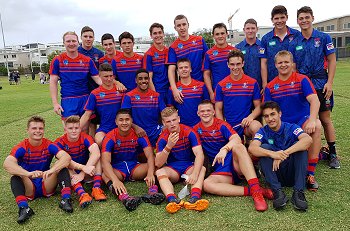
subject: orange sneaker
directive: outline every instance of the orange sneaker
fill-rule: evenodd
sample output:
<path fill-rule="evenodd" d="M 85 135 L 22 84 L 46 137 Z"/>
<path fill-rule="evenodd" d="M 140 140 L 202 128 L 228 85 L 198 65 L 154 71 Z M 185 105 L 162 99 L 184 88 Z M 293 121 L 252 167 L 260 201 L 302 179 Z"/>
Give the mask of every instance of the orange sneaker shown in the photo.
<path fill-rule="evenodd" d="M 273 192 L 272 190 L 267 188 L 262 188 L 261 186 L 262 193 L 264 198 L 265 198 L 269 200 L 273 200 L 274 198 Z"/>
<path fill-rule="evenodd" d="M 92 197 L 96 200 L 94 201 L 105 201 L 107 198 L 105 194 L 101 188 L 95 187 L 97 188 L 92 188 L 92 194 L 91 192 Z"/>
<path fill-rule="evenodd" d="M 176 200 L 168 203 L 166 207 L 167 212 L 172 214 L 177 212 L 178 211 L 183 207 L 184 201 L 177 199 Z"/>
<path fill-rule="evenodd" d="M 261 191 L 257 191 L 252 193 L 252 197 L 254 201 L 255 208 L 257 211 L 261 211 L 262 212 L 267 210 L 268 208 L 268 206 L 263 196 L 263 193 Z"/>
<path fill-rule="evenodd" d="M 91 204 L 92 202 L 92 197 L 87 193 L 85 193 L 81 196 L 80 196 L 79 200 L 79 204 L 81 208 L 85 208 Z"/>
<path fill-rule="evenodd" d="M 203 211 L 207 209 L 209 205 L 209 201 L 205 199 L 191 198 L 186 202 L 184 204 L 185 209 L 190 210 Z"/>

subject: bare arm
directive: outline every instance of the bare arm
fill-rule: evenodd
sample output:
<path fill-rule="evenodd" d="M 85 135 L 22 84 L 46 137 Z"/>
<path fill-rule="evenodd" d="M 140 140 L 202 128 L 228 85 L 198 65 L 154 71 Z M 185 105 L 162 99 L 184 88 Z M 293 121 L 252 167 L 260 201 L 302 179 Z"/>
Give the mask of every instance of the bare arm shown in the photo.
<path fill-rule="evenodd" d="M 267 84 L 268 75 L 267 66 L 267 59 L 265 58 L 261 58 L 261 70 L 262 86 L 262 93 Z"/>
<path fill-rule="evenodd" d="M 60 150 L 56 155 L 57 160 L 51 168 L 50 170 L 52 170 L 54 172 L 58 172 L 62 169 L 68 167 L 71 160 L 71 159 L 70 155 L 66 152 L 62 150 Z"/>
<path fill-rule="evenodd" d="M 147 147 L 143 149 L 145 154 L 147 158 L 147 160 L 148 170 L 147 175 L 145 179 L 147 186 L 149 187 L 155 184 L 155 179 L 154 175 L 155 169 L 155 160 L 152 148 L 151 147 Z"/>
<path fill-rule="evenodd" d="M 109 152 L 103 152 L 101 157 L 101 161 L 103 170 L 103 172 L 107 177 L 108 178 L 114 183 L 115 182 L 121 182 L 114 172 L 111 163 L 111 153 Z"/>
<path fill-rule="evenodd" d="M 173 64 L 168 66 L 168 77 L 169 81 L 172 91 L 175 101 L 177 101 L 179 103 L 183 103 L 183 94 L 177 89 L 176 84 L 175 73 L 176 69 L 176 65 Z"/>
<path fill-rule="evenodd" d="M 155 163 L 156 167 L 160 168 L 161 167 L 165 164 L 170 153 L 172 148 L 174 147 L 179 138 L 179 133 L 174 132 L 169 135 L 167 143 L 163 150 L 157 153 L 155 160 Z"/>
<path fill-rule="evenodd" d="M 8 155 L 10 156 L 7 156 L 4 162 L 3 166 L 4 168 L 9 174 L 19 176 L 23 176 L 30 177 L 30 172 L 29 172 L 23 168 L 19 165 L 18 164 L 17 160 L 14 156 Z"/>
<path fill-rule="evenodd" d="M 204 78 L 204 82 L 208 90 L 210 96 L 210 100 L 214 103 L 215 101 L 214 94 L 214 90 L 213 92 L 212 86 L 211 71 L 209 70 L 204 70 L 203 74 Z"/>
<path fill-rule="evenodd" d="M 87 126 L 91 116 L 93 112 L 93 111 L 88 110 L 86 111 L 85 111 L 80 120 L 80 126 L 83 131 L 87 131 L 88 130 Z"/>
<path fill-rule="evenodd" d="M 308 96 L 307 99 L 310 104 L 310 116 L 303 127 L 306 133 L 310 134 L 314 132 L 315 132 L 316 127 L 316 123 L 319 110 L 320 104 L 318 97 L 316 94 L 312 94 Z"/>
<path fill-rule="evenodd" d="M 326 99 L 329 99 L 332 93 L 332 88 L 335 74 L 336 70 L 336 58 L 335 53 L 334 53 L 327 56 L 328 66 L 328 80 L 323 89 L 323 92 L 326 92 L 326 96 L 325 94 Z"/>
<path fill-rule="evenodd" d="M 224 120 L 223 111 L 223 102 L 221 101 L 217 102 L 215 104 L 215 114 L 218 119 Z"/>
<path fill-rule="evenodd" d="M 153 81 L 153 72 L 149 72 L 149 88 L 154 91 L 156 91 Z"/>
<path fill-rule="evenodd" d="M 196 145 L 198 146 L 192 147 L 192 150 L 195 156 L 195 158 L 193 170 L 189 177 L 186 181 L 190 184 L 194 184 L 197 182 L 199 174 L 203 166 L 204 160 L 204 156 L 203 152 L 202 147 L 201 145 Z"/>
<path fill-rule="evenodd" d="M 259 116 L 261 112 L 260 106 L 261 102 L 261 100 L 254 100 L 253 103 L 255 108 L 254 109 L 247 117 L 243 119 L 241 123 L 242 123 L 243 126 L 249 126 L 253 120 Z"/>
<path fill-rule="evenodd" d="M 299 151 L 303 151 L 308 149 L 312 143 L 312 139 L 308 134 L 304 133 L 303 133 L 298 136 L 298 142 L 297 142 L 287 149 L 284 151 L 289 155 Z"/>
<path fill-rule="evenodd" d="M 56 75 L 50 75 L 50 87 L 49 85 L 51 100 L 52 98 L 52 103 L 54 108 L 54 112 L 58 115 L 61 115 L 61 112 L 64 110 L 58 102 L 58 78 L 60 78 Z"/>
<path fill-rule="evenodd" d="M 91 76 L 91 77 L 95 82 L 95 83 L 99 85 L 99 86 L 103 84 L 102 83 L 100 76 L 99 78 L 99 75 L 94 75 L 96 76 Z"/>

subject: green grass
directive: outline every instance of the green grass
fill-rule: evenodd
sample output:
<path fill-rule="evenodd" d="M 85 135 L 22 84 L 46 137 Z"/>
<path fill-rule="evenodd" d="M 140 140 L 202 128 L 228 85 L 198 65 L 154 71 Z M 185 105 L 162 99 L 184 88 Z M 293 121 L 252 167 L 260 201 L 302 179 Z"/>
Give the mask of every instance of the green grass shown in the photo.
<path fill-rule="evenodd" d="M 319 162 L 316 175 L 321 187 L 317 193 L 307 192 L 306 196 L 309 202 L 309 210 L 305 213 L 296 212 L 289 203 L 286 209 L 278 212 L 271 208 L 273 203 L 269 202 L 269 210 L 263 213 L 255 212 L 252 200 L 248 197 L 239 197 L 233 198 L 204 195 L 202 196 L 210 201 L 210 209 L 201 213 L 183 210 L 173 215 L 167 214 L 165 210 L 165 204 L 154 206 L 143 204 L 135 211 L 130 213 L 108 192 L 108 200 L 104 203 L 94 203 L 86 210 L 79 209 L 77 200 L 74 200 L 74 214 L 66 214 L 58 208 L 59 195 L 54 196 L 48 199 L 38 199 L 29 203 L 36 213 L 26 225 L 21 226 L 16 223 L 17 215 L 17 207 L 10 189 L 9 176 L 1 167 L 0 172 L 1 191 L 0 196 L 0 230 L 88 230 L 95 229 L 118 230 L 188 230 L 192 229 L 205 230 L 326 230 L 348 230 L 350 226 L 350 213 L 349 160 L 350 146 L 348 141 L 350 124 L 349 120 L 350 96 L 350 62 L 339 62 L 337 66 L 337 72 L 334 85 L 336 106 L 332 115 L 337 133 L 337 148 L 342 165 L 340 170 L 329 170 L 325 162 Z M 46 118 L 46 137 L 53 140 L 60 135 L 63 131 L 59 117 L 55 115 L 52 109 L 48 86 L 22 78 L 22 84 L 17 86 L 10 86 L 5 78 L 0 78 L 0 84 L 3 88 L 0 92 L 0 162 L 2 163 L 14 145 L 26 137 L 26 121 L 30 115 L 38 114 Z M 131 194 L 140 195 L 147 191 L 144 183 L 127 183 L 126 185 Z M 176 192 L 180 191 L 181 185 L 176 185 Z M 286 192 L 290 196 L 292 192 L 289 188 Z"/>

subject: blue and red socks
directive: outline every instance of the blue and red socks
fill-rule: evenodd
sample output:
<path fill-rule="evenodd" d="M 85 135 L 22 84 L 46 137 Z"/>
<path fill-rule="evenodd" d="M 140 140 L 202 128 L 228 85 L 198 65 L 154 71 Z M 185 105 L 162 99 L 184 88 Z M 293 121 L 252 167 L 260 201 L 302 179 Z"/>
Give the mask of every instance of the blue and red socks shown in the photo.
<path fill-rule="evenodd" d="M 201 197 L 201 189 L 199 188 L 192 188 L 191 191 L 191 198 L 193 198 L 200 199 Z"/>
<path fill-rule="evenodd" d="M 313 158 L 315 159 L 309 159 L 308 161 L 308 165 L 307 169 L 308 173 L 306 174 L 314 176 L 317 163 L 318 163 L 318 158 Z"/>
<path fill-rule="evenodd" d="M 20 195 L 15 198 L 15 199 L 18 206 L 18 207 L 22 207 L 27 208 L 29 207 L 27 199 L 24 195 Z"/>
<path fill-rule="evenodd" d="M 93 188 L 99 188 L 101 187 L 102 177 L 103 176 L 99 175 L 96 174 L 93 178 L 93 183 L 94 181 L 93 186 Z"/>
<path fill-rule="evenodd" d="M 77 195 L 80 197 L 84 194 L 86 193 L 81 183 L 80 182 L 78 183 L 74 185 L 73 184 L 73 188 Z"/>
<path fill-rule="evenodd" d="M 158 186 L 156 185 L 152 185 L 152 186 L 148 188 L 148 194 L 150 195 L 154 195 L 152 194 L 158 193 Z"/>

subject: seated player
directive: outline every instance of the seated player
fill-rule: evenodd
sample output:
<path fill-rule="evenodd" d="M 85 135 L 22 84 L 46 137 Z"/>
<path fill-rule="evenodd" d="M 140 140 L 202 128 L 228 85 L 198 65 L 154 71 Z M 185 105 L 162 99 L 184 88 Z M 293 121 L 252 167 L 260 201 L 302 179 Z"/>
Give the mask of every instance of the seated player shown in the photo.
<path fill-rule="evenodd" d="M 43 118 L 38 116 L 32 116 L 27 123 L 27 130 L 28 138 L 24 140 L 15 146 L 8 157 L 4 160 L 4 169 L 11 175 L 11 188 L 19 208 L 19 216 L 17 222 L 22 223 L 29 219 L 34 213 L 32 209 L 28 206 L 28 199 L 31 200 L 41 197 L 48 197 L 54 194 L 58 183 L 60 185 L 62 198 L 60 202 L 59 207 L 66 212 L 73 213 L 73 208 L 71 202 L 71 192 L 70 187 L 71 185 L 69 173 L 67 167 L 71 159 L 69 155 L 49 140 L 44 137 L 45 122 Z M 50 167 L 53 156 L 57 157 L 57 161 Z"/>
<path fill-rule="evenodd" d="M 275 209 L 281 209 L 285 207 L 288 199 L 282 190 L 282 186 L 293 187 L 294 191 L 292 196 L 291 201 L 295 208 L 299 210 L 307 210 L 308 206 L 304 193 L 305 183 L 305 177 L 307 170 L 307 163 L 308 159 L 307 150 L 310 146 L 312 142 L 312 138 L 308 134 L 304 133 L 303 129 L 297 125 L 281 121 L 282 113 L 278 103 L 271 101 L 267 101 L 262 106 L 263 117 L 266 123 L 256 134 L 249 147 L 249 152 L 255 156 L 260 158 L 260 164 L 266 180 L 270 185 L 274 193 L 274 198 L 273 205 Z"/>
<path fill-rule="evenodd" d="M 99 67 L 99 75 L 103 84 L 91 92 L 84 108 L 85 110 L 80 122 L 82 128 L 85 129 L 88 122 L 94 111 L 99 115 L 100 119 L 100 125 L 96 132 L 95 140 L 99 147 L 101 147 L 102 141 L 106 134 L 110 131 L 116 128 L 115 120 L 117 112 L 121 106 L 122 99 L 125 93 L 120 92 L 117 87 L 114 83 L 114 79 L 112 67 L 109 63 L 102 63 Z"/>
<path fill-rule="evenodd" d="M 201 211 L 206 210 L 210 204 L 206 199 L 201 199 L 201 194 L 206 168 L 203 166 L 204 156 L 198 135 L 189 127 L 180 123 L 180 118 L 177 111 L 174 107 L 166 107 L 161 113 L 163 125 L 167 128 L 161 134 L 157 143 L 157 151 L 155 160 L 155 164 L 158 169 L 156 173 L 160 186 L 166 197 L 168 203 L 166 207 L 167 212 L 171 213 L 175 213 L 183 207 L 186 209 Z M 173 183 L 179 182 L 181 174 L 187 174 L 188 176 L 186 183 L 192 186 L 191 193 L 191 197 L 185 204 L 181 199 L 180 201 L 174 193 Z"/>
<path fill-rule="evenodd" d="M 85 179 L 89 179 L 93 176 L 93 182 L 92 195 L 96 201 L 102 201 L 106 200 L 106 196 L 101 188 L 102 176 L 102 169 L 100 161 L 100 151 L 98 145 L 96 144 L 91 136 L 81 131 L 80 124 L 80 120 L 79 116 L 69 116 L 64 122 L 64 127 L 65 133 L 62 137 L 57 138 L 55 142 L 61 149 L 66 151 L 72 158 L 69 165 L 69 171 L 72 181 L 72 186 L 79 198 L 79 205 L 83 208 L 87 207 L 93 201 L 89 194 L 85 192 L 81 182 Z"/>
<path fill-rule="evenodd" d="M 204 152 L 208 156 L 209 162 L 213 167 L 213 171 L 209 177 L 204 180 L 204 191 L 213 194 L 224 196 L 247 196 L 251 195 L 254 201 L 255 207 L 257 211 L 264 211 L 268 209 L 268 206 L 264 199 L 264 196 L 269 199 L 273 199 L 272 191 L 267 189 L 261 188 L 253 166 L 252 161 L 245 147 L 242 143 L 240 138 L 228 123 L 216 118 L 213 104 L 208 100 L 203 100 L 198 107 L 198 115 L 201 120 L 193 129 L 199 134 Z M 247 179 L 249 187 L 238 186 L 236 184 L 241 182 L 241 175 Z"/>
<path fill-rule="evenodd" d="M 148 194 L 142 197 L 143 201 L 155 204 L 160 204 L 165 199 L 164 195 L 158 192 L 158 188 L 155 184 L 154 169 L 154 155 L 147 136 L 141 137 L 137 137 L 136 133 L 132 127 L 132 122 L 131 111 L 128 109 L 120 109 L 117 114 L 116 123 L 118 127 L 109 132 L 104 139 L 102 145 L 102 155 L 103 179 L 113 194 L 117 196 L 119 200 L 123 203 L 127 210 L 132 211 L 136 209 L 141 202 L 141 198 L 137 197 L 129 196 L 126 188 L 123 182 L 138 180 L 144 180 L 148 187 Z M 138 163 L 137 157 L 141 148 L 147 158 L 147 163 Z"/>

